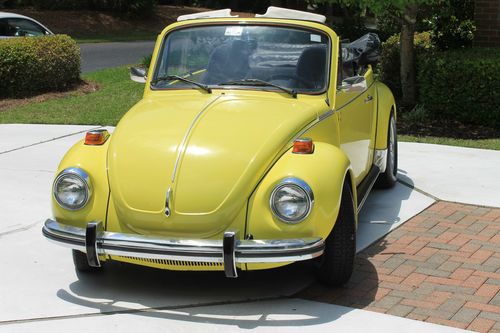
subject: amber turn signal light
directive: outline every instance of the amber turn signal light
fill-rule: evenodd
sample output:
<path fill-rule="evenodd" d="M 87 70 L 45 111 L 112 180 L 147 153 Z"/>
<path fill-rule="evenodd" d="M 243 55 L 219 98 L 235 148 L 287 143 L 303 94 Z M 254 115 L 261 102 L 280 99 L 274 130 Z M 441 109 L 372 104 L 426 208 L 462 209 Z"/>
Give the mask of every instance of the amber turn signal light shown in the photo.
<path fill-rule="evenodd" d="M 296 154 L 312 154 L 314 150 L 314 145 L 312 139 L 308 138 L 299 138 L 294 141 L 293 148 L 292 152 Z"/>
<path fill-rule="evenodd" d="M 109 137 L 110 136 L 109 132 L 105 129 L 100 129 L 98 130 L 93 130 L 86 133 L 85 140 L 85 145 L 100 145 L 104 144 Z"/>

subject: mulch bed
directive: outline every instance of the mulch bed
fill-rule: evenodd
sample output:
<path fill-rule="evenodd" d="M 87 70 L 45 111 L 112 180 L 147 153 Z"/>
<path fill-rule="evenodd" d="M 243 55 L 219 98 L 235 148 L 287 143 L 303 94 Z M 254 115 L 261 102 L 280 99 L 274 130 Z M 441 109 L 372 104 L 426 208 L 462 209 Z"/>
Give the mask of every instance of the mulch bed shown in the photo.
<path fill-rule="evenodd" d="M 61 98 L 71 96 L 76 96 L 91 93 L 96 91 L 100 88 L 95 82 L 82 81 L 76 85 L 69 90 L 60 92 L 51 92 L 38 95 L 32 97 L 20 98 L 16 98 L 0 99 L 0 112 L 5 112 L 11 109 L 33 103 L 39 103 L 48 100 Z"/>
<path fill-rule="evenodd" d="M 479 125 L 467 124 L 454 120 L 449 119 L 443 120 L 430 120 L 417 124 L 405 122 L 404 115 L 398 119 L 398 134 L 417 136 L 421 136 L 444 137 L 458 139 L 472 139 L 476 140 L 481 139 L 491 139 L 500 138 L 500 128 L 496 128 Z"/>

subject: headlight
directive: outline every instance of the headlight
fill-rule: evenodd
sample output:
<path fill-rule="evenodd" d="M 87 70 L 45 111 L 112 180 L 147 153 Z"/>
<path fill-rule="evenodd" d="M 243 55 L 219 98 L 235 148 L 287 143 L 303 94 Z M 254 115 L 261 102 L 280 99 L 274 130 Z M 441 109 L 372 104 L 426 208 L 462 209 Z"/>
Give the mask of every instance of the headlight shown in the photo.
<path fill-rule="evenodd" d="M 91 195 L 90 178 L 86 172 L 78 168 L 67 168 L 61 172 L 54 182 L 53 189 L 53 194 L 56 201 L 64 208 L 70 210 L 77 210 L 83 208 L 87 203 Z"/>
<path fill-rule="evenodd" d="M 314 200 L 313 193 L 309 185 L 300 179 L 294 178 L 286 178 L 278 184 L 271 194 L 270 201 L 271 210 L 278 218 L 287 223 L 297 223 L 302 221 L 310 214 Z"/>

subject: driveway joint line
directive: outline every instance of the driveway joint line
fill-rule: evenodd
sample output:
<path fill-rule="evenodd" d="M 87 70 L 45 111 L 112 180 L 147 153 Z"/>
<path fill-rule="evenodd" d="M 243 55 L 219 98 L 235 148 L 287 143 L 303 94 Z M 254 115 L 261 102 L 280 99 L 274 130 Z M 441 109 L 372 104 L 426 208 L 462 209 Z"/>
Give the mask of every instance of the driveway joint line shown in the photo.
<path fill-rule="evenodd" d="M 433 195 L 418 188 L 414 185 L 406 182 L 400 179 L 397 179 L 397 183 L 398 182 L 403 185 L 424 195 L 431 198 L 436 201 L 443 201 L 443 200 Z"/>
<path fill-rule="evenodd" d="M 134 309 L 128 309 L 90 313 L 77 314 L 56 316 L 20 319 L 0 321 L 0 327 L 10 325 L 29 323 L 35 322 L 60 320 L 82 318 L 105 316 L 120 314 L 129 314 L 152 313 L 162 311 L 188 309 L 199 307 L 206 307 L 226 305 L 245 304 L 257 302 L 278 300 L 295 298 L 292 296 L 281 295 L 283 296 L 266 297 L 262 298 L 231 301 L 223 301 L 193 304 L 174 306 L 149 307 Z M 118 306 L 112 306 L 119 308 Z"/>
<path fill-rule="evenodd" d="M 58 140 L 64 138 L 79 134 L 92 130 L 98 129 L 104 127 L 102 126 L 97 126 L 94 128 L 92 128 L 72 133 L 42 141 L 35 143 L 19 147 L 4 151 L 0 152 L 0 155 L 4 154 L 23 149 L 27 148 L 46 143 Z"/>
<path fill-rule="evenodd" d="M 0 232 L 0 239 L 4 236 L 6 236 L 12 234 L 29 230 L 34 227 L 41 222 L 39 221 L 38 221 L 28 225 L 13 229 L 8 231 Z"/>

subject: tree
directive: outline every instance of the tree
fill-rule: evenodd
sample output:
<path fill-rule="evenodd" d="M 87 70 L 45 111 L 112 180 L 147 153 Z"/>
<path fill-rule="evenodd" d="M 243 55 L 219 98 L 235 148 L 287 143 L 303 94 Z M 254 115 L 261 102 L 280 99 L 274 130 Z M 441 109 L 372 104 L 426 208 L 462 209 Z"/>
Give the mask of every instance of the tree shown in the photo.
<path fill-rule="evenodd" d="M 350 6 L 364 6 L 369 9 L 377 16 L 388 13 L 393 16 L 399 21 L 401 26 L 400 37 L 401 72 L 402 100 L 402 105 L 414 105 L 416 101 L 415 65 L 414 46 L 414 40 L 415 28 L 417 21 L 417 14 L 422 6 L 438 3 L 443 3 L 447 0 L 326 0 L 326 2 L 338 3 Z"/>

